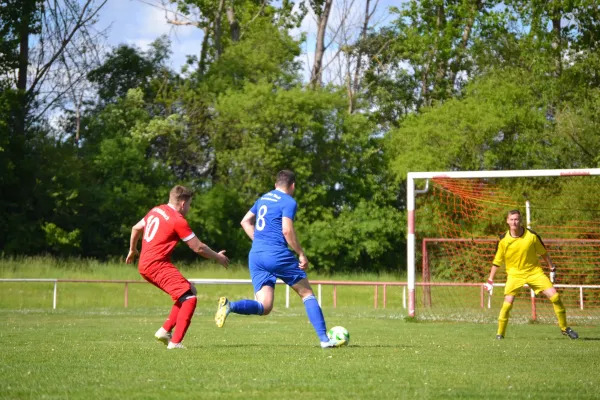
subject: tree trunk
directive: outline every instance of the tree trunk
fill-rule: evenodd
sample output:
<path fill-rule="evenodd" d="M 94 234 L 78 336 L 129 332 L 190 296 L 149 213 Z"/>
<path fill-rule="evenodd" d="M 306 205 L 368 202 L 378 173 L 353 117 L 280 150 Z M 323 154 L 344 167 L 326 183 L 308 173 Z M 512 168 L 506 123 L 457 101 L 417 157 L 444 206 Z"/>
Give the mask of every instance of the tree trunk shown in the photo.
<path fill-rule="evenodd" d="M 459 49 L 457 51 L 455 60 L 450 70 L 449 85 L 449 94 L 453 93 L 456 82 L 456 77 L 462 66 L 462 60 L 469 42 L 473 26 L 477 15 L 482 8 L 483 4 L 482 0 L 475 0 L 471 15 L 469 17 L 464 28 Z"/>
<path fill-rule="evenodd" d="M 215 18 L 214 25 L 214 37 L 216 53 L 215 60 L 219 59 L 222 53 L 221 36 L 221 26 L 222 14 L 224 6 L 225 0 L 219 0 L 219 4 Z"/>
<path fill-rule="evenodd" d="M 200 76 L 203 76 L 205 72 L 206 66 L 206 60 L 208 48 L 209 34 L 209 29 L 205 27 L 206 28 L 203 28 L 204 33 L 201 48 L 199 61 L 198 66 L 198 72 Z"/>
<path fill-rule="evenodd" d="M 356 66 L 352 82 L 348 82 L 349 88 L 348 92 L 349 94 L 349 106 L 348 111 L 351 115 L 355 109 L 356 104 L 356 100 L 357 94 L 359 90 L 359 79 L 362 66 L 362 58 L 364 54 L 362 50 L 362 44 L 358 48 Z M 363 25 L 361 31 L 359 42 L 364 42 L 367 36 L 369 22 L 371 14 L 370 13 L 370 0 L 365 0 L 365 17 L 363 21 Z"/>
<path fill-rule="evenodd" d="M 439 89 L 442 85 L 445 78 L 446 77 L 448 62 L 447 58 L 441 56 L 442 52 L 436 52 L 438 53 L 433 55 L 436 57 L 437 64 L 437 68 L 434 86 L 434 90 L 438 93 L 442 93 Z M 438 32 L 436 40 L 440 40 L 445 34 L 446 22 L 446 18 L 445 9 L 443 3 L 438 6 L 437 13 L 437 19 L 436 24 Z M 436 51 L 439 46 L 440 45 L 436 44 Z"/>
<path fill-rule="evenodd" d="M 440 42 L 440 38 L 443 34 L 443 29 L 445 25 L 445 12 L 444 12 L 443 4 L 437 7 L 436 31 L 434 32 L 435 36 L 434 44 L 429 53 L 429 58 L 424 67 L 421 79 L 421 95 L 423 102 L 427 106 L 431 104 L 432 99 L 430 93 L 436 90 L 438 82 L 438 78 L 444 71 L 444 63 L 438 59 L 438 53 Z M 435 76 L 433 79 L 433 87 L 431 91 L 429 91 L 429 74 L 435 67 L 434 63 L 437 63 L 437 69 L 435 72 Z"/>
<path fill-rule="evenodd" d="M 333 0 L 324 0 L 323 9 L 321 10 L 315 10 L 318 14 L 319 17 L 318 22 L 318 29 L 314 63 L 311 74 L 310 85 L 314 88 L 322 85 L 322 66 L 324 53 L 326 49 L 325 42 L 325 36 L 328 20 L 332 5 Z"/>
<path fill-rule="evenodd" d="M 24 2 L 22 6 L 22 13 L 19 28 L 19 40 L 20 44 L 19 48 L 17 88 L 19 92 L 20 100 L 20 106 L 16 116 L 15 114 L 15 133 L 22 136 L 25 132 L 25 124 L 28 104 L 27 97 L 27 83 L 29 59 L 29 46 L 30 24 L 33 11 L 29 5 L 36 6 L 30 2 Z"/>
<path fill-rule="evenodd" d="M 227 8 L 227 16 L 230 28 L 230 32 L 231 36 L 233 42 L 238 42 L 240 39 L 240 26 L 235 16 L 235 12 L 233 6 L 234 5 L 232 5 Z"/>
<path fill-rule="evenodd" d="M 31 11 L 24 5 L 23 14 L 20 22 L 19 33 L 20 47 L 18 65 L 18 74 L 17 89 L 24 91 L 27 89 L 27 79 L 29 60 L 29 27 L 31 15 Z"/>
<path fill-rule="evenodd" d="M 561 11 L 556 6 L 552 20 L 552 30 L 553 32 L 552 47 L 554 51 L 555 63 L 555 77 L 560 77 L 562 73 L 562 54 L 561 21 Z"/>

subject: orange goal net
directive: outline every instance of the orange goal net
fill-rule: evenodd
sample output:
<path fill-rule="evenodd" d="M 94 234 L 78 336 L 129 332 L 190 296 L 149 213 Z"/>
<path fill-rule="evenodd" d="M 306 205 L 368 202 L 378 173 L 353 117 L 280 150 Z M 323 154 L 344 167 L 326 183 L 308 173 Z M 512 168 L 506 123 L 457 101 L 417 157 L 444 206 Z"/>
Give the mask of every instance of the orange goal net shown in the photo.
<path fill-rule="evenodd" d="M 481 288 L 489 274 L 499 235 L 507 230 L 506 215 L 509 210 L 519 209 L 523 217 L 523 224 L 540 235 L 557 269 L 555 285 L 561 294 L 570 324 L 600 322 L 600 200 L 600 176 L 573 176 L 569 177 L 547 177 L 460 179 L 437 177 L 430 180 L 428 190 L 416 197 L 415 217 L 416 221 L 416 292 L 415 301 L 419 319 L 435 319 L 495 322 L 503 297 L 504 284 L 506 277 L 504 268 L 499 268 L 492 297 Z M 511 321 L 534 321 L 556 323 L 551 303 L 543 294 L 536 296 L 525 286 L 518 296 L 511 314 Z M 540 259 L 544 271 L 550 272 L 548 266 Z"/>

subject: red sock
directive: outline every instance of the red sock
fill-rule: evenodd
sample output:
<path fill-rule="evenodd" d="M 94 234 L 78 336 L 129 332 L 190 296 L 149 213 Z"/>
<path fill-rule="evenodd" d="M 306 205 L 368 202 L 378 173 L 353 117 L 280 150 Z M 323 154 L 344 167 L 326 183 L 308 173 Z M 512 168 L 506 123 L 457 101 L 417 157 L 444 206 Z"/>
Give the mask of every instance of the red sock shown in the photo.
<path fill-rule="evenodd" d="M 162 326 L 166 331 L 171 332 L 174 327 L 175 327 L 177 320 L 177 319 L 182 303 L 178 301 L 173 305 L 170 314 L 168 318 Z"/>
<path fill-rule="evenodd" d="M 195 296 L 190 298 L 182 303 L 180 311 L 177 318 L 177 327 L 171 341 L 174 343 L 181 343 L 191 322 L 191 320 L 195 310 L 197 302 L 197 298 Z"/>

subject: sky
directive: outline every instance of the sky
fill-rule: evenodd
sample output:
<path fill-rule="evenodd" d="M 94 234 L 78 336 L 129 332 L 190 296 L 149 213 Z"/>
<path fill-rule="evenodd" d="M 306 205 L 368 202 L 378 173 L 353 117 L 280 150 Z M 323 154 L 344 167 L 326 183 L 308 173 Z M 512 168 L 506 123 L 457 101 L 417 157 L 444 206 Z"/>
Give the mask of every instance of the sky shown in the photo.
<path fill-rule="evenodd" d="M 165 11 L 149 4 L 160 4 L 160 0 L 108 0 L 100 12 L 97 29 L 109 28 L 107 41 L 112 47 L 121 44 L 135 45 L 145 51 L 149 43 L 164 34 L 170 38 L 172 46 L 171 67 L 177 72 L 185 62 L 187 54 L 198 54 L 201 45 L 202 31 L 195 26 L 174 26 L 166 23 Z M 313 57 L 316 38 L 316 25 L 314 16 L 308 15 L 301 26 L 294 34 L 299 36 L 304 31 L 307 35 L 307 41 L 304 47 L 304 54 L 299 58 L 304 64 L 305 76 L 309 74 L 311 62 Z M 379 0 L 377 11 L 374 19 L 380 27 L 393 19 L 388 10 L 390 6 L 399 6 L 403 0 Z M 329 22 L 335 22 L 339 17 L 339 8 L 344 3 L 352 0 L 334 0 L 334 7 Z M 362 10 L 364 6 L 364 0 L 354 0 L 356 8 Z"/>

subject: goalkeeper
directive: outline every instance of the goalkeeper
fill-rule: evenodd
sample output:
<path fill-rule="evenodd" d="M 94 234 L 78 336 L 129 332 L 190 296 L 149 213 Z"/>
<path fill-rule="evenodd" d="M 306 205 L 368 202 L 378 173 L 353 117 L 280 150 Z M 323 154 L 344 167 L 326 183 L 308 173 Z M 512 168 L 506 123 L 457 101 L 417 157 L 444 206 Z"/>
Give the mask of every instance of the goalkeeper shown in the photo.
<path fill-rule="evenodd" d="M 555 268 L 540 237 L 534 232 L 521 226 L 521 214 L 519 210 L 510 210 L 507 216 L 508 231 L 502 234 L 498 243 L 496 253 L 488 280 L 484 287 L 490 292 L 493 288 L 493 280 L 499 267 L 506 266 L 507 279 L 504 294 L 504 301 L 498 319 L 497 339 L 504 339 L 510 312 L 516 295 L 520 289 L 526 284 L 537 294 L 543 292 L 552 303 L 562 334 L 572 339 L 578 339 L 578 334 L 567 326 L 566 311 L 559 294 L 553 286 L 552 281 L 544 273 L 539 261 L 538 255 L 542 256 L 550 268 L 550 276 L 554 278 Z"/>

